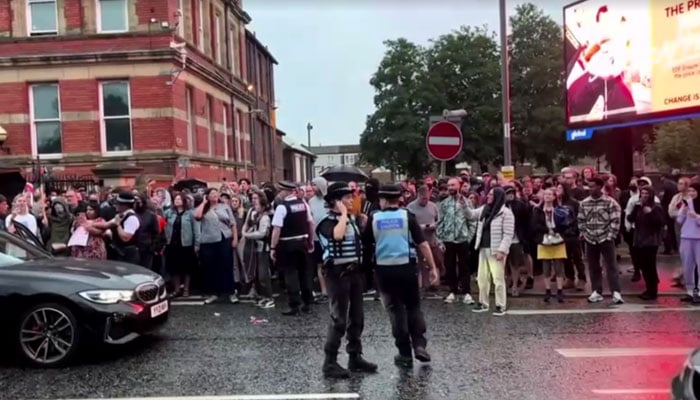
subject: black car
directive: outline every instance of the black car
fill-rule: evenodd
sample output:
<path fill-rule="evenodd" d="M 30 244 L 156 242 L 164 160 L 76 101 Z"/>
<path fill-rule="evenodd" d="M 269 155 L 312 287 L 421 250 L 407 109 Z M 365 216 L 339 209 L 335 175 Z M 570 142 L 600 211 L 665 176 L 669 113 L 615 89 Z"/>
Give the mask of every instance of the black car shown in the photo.
<path fill-rule="evenodd" d="M 111 261 L 78 259 L 53 256 L 39 246 L 40 240 L 21 227 L 14 235 L 0 230 L 0 310 L 0 332 L 16 349 L 19 356 L 32 366 L 53 367 L 69 363 L 87 341 L 111 344 L 124 344 L 142 335 L 158 329 L 167 321 L 170 307 L 164 280 L 159 275 L 139 266 Z"/>
<path fill-rule="evenodd" d="M 683 365 L 683 369 L 679 375 L 675 377 L 672 383 L 672 394 L 674 400 L 696 400 L 700 399 L 700 349 L 695 349 L 690 355 Z"/>

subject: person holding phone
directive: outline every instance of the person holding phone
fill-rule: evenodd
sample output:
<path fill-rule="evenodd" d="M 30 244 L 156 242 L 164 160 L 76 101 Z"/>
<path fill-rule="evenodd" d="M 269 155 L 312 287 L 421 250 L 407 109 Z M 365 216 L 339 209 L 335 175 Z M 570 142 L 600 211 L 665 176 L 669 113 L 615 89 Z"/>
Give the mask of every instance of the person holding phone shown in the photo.
<path fill-rule="evenodd" d="M 325 377 L 334 378 L 349 378 L 349 372 L 337 363 L 338 350 L 343 336 L 347 337 L 347 351 L 349 355 L 348 370 L 355 372 L 376 372 L 377 365 L 364 360 L 362 356 L 362 347 L 360 338 L 364 325 L 363 295 L 364 277 L 360 267 L 362 252 L 359 226 L 356 217 L 348 212 L 353 207 L 353 190 L 345 182 L 335 182 L 328 187 L 328 191 L 324 198 L 327 202 L 328 212 L 318 225 L 316 231 L 322 254 L 322 270 L 329 298 L 330 320 L 326 342 L 324 347 L 325 357 L 322 370 Z"/>
<path fill-rule="evenodd" d="M 695 281 L 696 270 L 700 264 L 700 214 L 700 200 L 699 196 L 700 190 L 700 183 L 691 183 L 687 191 L 688 199 L 681 199 L 682 207 L 677 217 L 677 221 L 681 226 L 681 231 L 680 254 L 683 267 L 683 275 L 685 278 L 685 286 L 687 293 L 680 301 L 687 302 L 700 303 L 700 297 L 698 294 L 698 285 Z"/>

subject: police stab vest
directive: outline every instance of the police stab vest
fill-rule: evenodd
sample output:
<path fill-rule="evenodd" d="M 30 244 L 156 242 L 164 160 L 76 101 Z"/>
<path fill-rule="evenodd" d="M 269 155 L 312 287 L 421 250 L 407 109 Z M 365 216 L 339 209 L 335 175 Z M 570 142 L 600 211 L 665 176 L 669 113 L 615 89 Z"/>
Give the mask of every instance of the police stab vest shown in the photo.
<path fill-rule="evenodd" d="M 404 209 L 390 209 L 375 212 L 373 215 L 372 227 L 375 240 L 375 262 L 379 266 L 406 265 L 416 260 L 416 253 L 414 244 L 410 234 L 408 219 L 408 211 Z"/>
<path fill-rule="evenodd" d="M 309 227 L 307 206 L 303 200 L 298 198 L 285 200 L 280 204 L 286 208 L 286 213 L 282 227 L 280 231 L 280 237 L 281 239 L 298 237 L 309 234 Z"/>
<path fill-rule="evenodd" d="M 348 216 L 348 220 L 345 235 L 342 241 L 337 241 L 332 238 L 325 237 L 318 231 L 318 227 L 326 220 L 339 221 L 339 215 L 334 213 L 330 213 L 318 224 L 316 232 L 323 251 L 322 256 L 324 265 L 331 259 L 334 265 L 343 265 L 353 263 L 359 263 L 361 256 L 361 246 L 359 232 L 353 216 Z"/>

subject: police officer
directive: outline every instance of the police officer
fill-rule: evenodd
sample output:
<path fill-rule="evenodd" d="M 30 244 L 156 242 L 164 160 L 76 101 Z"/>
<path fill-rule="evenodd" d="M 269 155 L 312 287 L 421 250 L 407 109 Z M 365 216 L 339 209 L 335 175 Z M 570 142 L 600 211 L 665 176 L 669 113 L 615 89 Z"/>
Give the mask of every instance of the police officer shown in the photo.
<path fill-rule="evenodd" d="M 313 250 L 313 234 L 314 224 L 309 207 L 300 195 L 295 184 L 285 181 L 278 183 L 279 194 L 277 198 L 283 200 L 276 206 L 272 220 L 271 248 L 270 256 L 279 271 L 284 272 L 284 279 L 288 293 L 289 309 L 282 312 L 283 315 L 292 316 L 299 315 L 300 311 L 306 313 L 310 312 L 310 306 L 313 302 L 312 281 L 309 252 Z"/>
<path fill-rule="evenodd" d="M 134 211 L 135 197 L 131 192 L 123 191 L 117 196 L 115 206 L 117 214 L 111 221 L 107 223 L 112 235 L 112 243 L 114 254 L 116 260 L 136 264 L 140 264 L 140 253 L 137 244 L 138 235 L 141 225 L 139 218 Z"/>
<path fill-rule="evenodd" d="M 360 265 L 362 251 L 360 237 L 360 229 L 354 216 L 347 214 L 353 203 L 353 192 L 347 183 L 337 182 L 330 185 L 324 198 L 329 210 L 326 216 L 319 222 L 316 231 L 322 249 L 323 273 L 326 281 L 331 319 L 324 348 L 325 358 L 322 370 L 326 378 L 346 378 L 350 376 L 349 371 L 339 365 L 336 360 L 343 335 L 347 335 L 347 351 L 349 355 L 348 370 L 355 372 L 376 372 L 378 366 L 362 358 L 361 336 L 364 325 L 363 299 L 364 277 Z"/>
<path fill-rule="evenodd" d="M 375 248 L 375 258 L 377 285 L 382 297 L 382 301 L 390 316 L 392 331 L 399 354 L 394 359 L 396 366 L 410 368 L 413 364 L 413 357 L 422 362 L 428 362 L 432 359 L 426 350 L 427 340 L 425 336 L 426 324 L 420 306 L 420 296 L 418 278 L 416 248 L 420 250 L 430 268 L 430 284 L 436 284 L 439 277 L 430 248 L 414 215 L 399 206 L 402 190 L 401 185 L 389 184 L 381 186 L 379 192 L 381 209 L 370 216 L 363 234 L 363 243 L 367 248 Z"/>

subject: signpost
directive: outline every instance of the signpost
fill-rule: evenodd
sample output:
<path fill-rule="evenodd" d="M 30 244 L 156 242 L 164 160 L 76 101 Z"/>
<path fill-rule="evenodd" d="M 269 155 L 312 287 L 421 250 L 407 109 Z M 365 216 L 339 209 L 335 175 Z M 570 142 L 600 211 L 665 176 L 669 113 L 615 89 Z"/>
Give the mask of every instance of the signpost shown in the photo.
<path fill-rule="evenodd" d="M 432 124 L 426 136 L 426 148 L 431 157 L 441 162 L 441 175 L 445 176 L 445 162 L 456 158 L 462 150 L 463 140 L 462 134 L 458 125 L 446 120 L 442 120 Z"/>
<path fill-rule="evenodd" d="M 503 177 L 506 182 L 509 182 L 515 179 L 515 170 L 514 166 L 510 165 L 511 166 L 502 166 L 501 168 L 501 172 Z"/>

